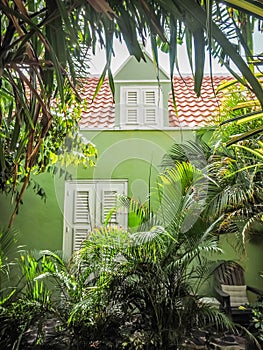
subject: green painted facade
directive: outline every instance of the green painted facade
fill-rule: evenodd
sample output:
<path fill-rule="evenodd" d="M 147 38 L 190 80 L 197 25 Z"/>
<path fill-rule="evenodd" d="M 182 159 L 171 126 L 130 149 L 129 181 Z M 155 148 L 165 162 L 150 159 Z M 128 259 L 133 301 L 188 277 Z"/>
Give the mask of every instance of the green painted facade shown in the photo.
<path fill-rule="evenodd" d="M 175 141 L 180 142 L 188 140 L 194 137 L 193 132 L 189 130 L 183 133 L 179 130 L 167 131 L 134 131 L 130 130 L 122 131 L 108 131 L 84 131 L 83 135 L 97 146 L 99 154 L 97 163 L 94 168 L 87 169 L 81 168 L 75 169 L 71 167 L 67 169 L 71 174 L 73 179 L 128 179 L 128 194 L 143 201 L 147 198 L 149 187 L 149 176 L 151 173 L 150 180 L 150 186 L 154 188 L 156 178 L 161 169 L 161 160 L 163 156 Z M 27 190 L 18 214 L 15 219 L 14 227 L 18 230 L 20 238 L 18 244 L 24 244 L 30 248 L 41 249 L 62 250 L 63 228 L 64 196 L 65 179 L 57 175 L 53 176 L 48 173 L 36 176 L 35 180 L 45 189 L 47 198 L 45 203 L 42 199 L 33 192 L 31 188 Z M 0 220 L 2 226 L 7 226 L 11 211 L 10 200 L 2 196 L 0 200 L 1 206 Z"/>

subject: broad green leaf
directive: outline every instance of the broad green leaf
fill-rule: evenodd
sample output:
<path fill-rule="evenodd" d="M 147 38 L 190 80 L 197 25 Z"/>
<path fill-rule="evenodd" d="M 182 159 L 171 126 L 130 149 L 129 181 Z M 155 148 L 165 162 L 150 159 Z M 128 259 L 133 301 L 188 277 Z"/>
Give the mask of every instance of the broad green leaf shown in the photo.
<path fill-rule="evenodd" d="M 16 119 L 14 129 L 12 135 L 10 146 L 10 150 L 13 151 L 16 149 L 19 136 L 21 128 L 20 122 L 19 121 L 17 117 Z"/>
<path fill-rule="evenodd" d="M 193 63 L 193 47 L 192 34 L 188 28 L 186 28 L 185 35 L 186 46 L 188 59 L 191 69 L 193 75 L 194 70 Z"/>
<path fill-rule="evenodd" d="M 5 159 L 4 153 L 5 155 L 4 148 L 4 144 L 0 139 L 0 161 L 1 171 L 4 172 L 6 168 Z"/>
<path fill-rule="evenodd" d="M 108 75 L 109 85 L 112 93 L 113 99 L 114 101 L 115 92 L 115 88 L 114 79 L 110 68 L 108 68 Z"/>
<path fill-rule="evenodd" d="M 256 100 L 249 100 L 251 101 L 247 101 L 245 102 L 239 103 L 231 109 L 234 110 L 232 111 L 239 109 L 244 109 L 251 108 L 260 107 L 260 103 Z"/>
<path fill-rule="evenodd" d="M 172 16 L 170 20 L 171 29 L 170 32 L 170 46 L 169 55 L 170 73 L 171 87 L 173 104 L 175 112 L 177 112 L 175 95 L 174 88 L 174 82 L 173 84 L 174 76 L 173 78 L 174 73 L 174 69 L 175 63 L 178 68 L 178 66 L 176 61 L 177 59 L 177 26 L 178 24 L 176 19 Z"/>
<path fill-rule="evenodd" d="M 108 70 L 108 67 L 107 62 L 102 73 L 100 77 L 94 93 L 92 98 L 92 102 L 95 99 L 102 85 L 105 80 L 105 77 Z"/>
<path fill-rule="evenodd" d="M 240 115 L 226 120 L 224 121 L 220 124 L 221 126 L 225 124 L 232 123 L 230 122 L 238 121 L 247 117 L 253 116 L 258 114 L 259 113 L 261 112 L 257 111 L 255 112 L 253 112 L 246 114 L 240 116 Z"/>
<path fill-rule="evenodd" d="M 151 44 L 153 57 L 153 61 L 156 73 L 156 75 L 158 83 L 159 83 L 160 80 L 159 75 L 160 69 L 159 65 L 158 52 L 156 40 L 154 36 L 152 34 L 151 36 Z"/>

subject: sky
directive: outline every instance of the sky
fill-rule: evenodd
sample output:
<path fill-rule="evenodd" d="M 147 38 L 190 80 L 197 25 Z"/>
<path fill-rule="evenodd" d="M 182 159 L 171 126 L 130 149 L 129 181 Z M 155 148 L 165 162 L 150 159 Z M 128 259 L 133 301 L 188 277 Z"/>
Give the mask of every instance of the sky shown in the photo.
<path fill-rule="evenodd" d="M 118 69 L 125 61 L 129 57 L 129 53 L 125 45 L 120 43 L 119 41 L 114 41 L 114 47 L 115 57 L 113 57 L 112 62 L 112 69 L 113 75 Z M 90 74 L 95 75 L 100 75 L 102 72 L 105 65 L 105 51 L 98 47 L 96 51 L 97 51 L 95 56 L 92 56 L 90 64 Z M 185 45 L 178 45 L 178 60 L 181 74 L 191 74 L 190 66 L 188 60 Z M 217 61 L 213 59 L 212 64 L 212 70 L 214 75 L 223 74 L 229 74 L 228 70 L 220 65 Z M 169 55 L 161 52 L 159 54 L 160 64 L 162 69 L 169 73 Z M 263 52 L 263 33 L 255 33 L 256 53 Z M 208 55 L 207 54 L 205 65 L 205 74 L 209 74 L 210 72 Z M 151 54 L 150 44 L 146 46 L 146 51 Z"/>

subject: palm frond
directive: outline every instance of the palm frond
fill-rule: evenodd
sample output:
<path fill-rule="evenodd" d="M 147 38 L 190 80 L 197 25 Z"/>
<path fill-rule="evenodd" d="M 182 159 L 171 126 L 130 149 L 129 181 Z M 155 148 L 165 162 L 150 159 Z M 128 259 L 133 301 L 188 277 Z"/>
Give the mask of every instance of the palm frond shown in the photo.
<path fill-rule="evenodd" d="M 225 2 L 230 6 L 236 9 L 245 11 L 246 12 L 249 14 L 257 16 L 261 19 L 262 19 L 263 15 L 263 7 L 260 1 L 248 0 L 250 1 L 248 1 L 228 0 L 227 1 L 223 1 Z M 221 0 L 217 0 L 217 2 L 222 2 Z"/>
<path fill-rule="evenodd" d="M 191 162 L 196 168 L 201 169 L 205 167 L 207 163 L 207 155 L 210 151 L 209 146 L 203 141 L 200 139 L 196 141 L 188 141 L 182 144 L 174 144 L 168 152 L 164 157 L 162 161 L 162 167 L 166 168 L 174 166 L 175 162 Z"/>

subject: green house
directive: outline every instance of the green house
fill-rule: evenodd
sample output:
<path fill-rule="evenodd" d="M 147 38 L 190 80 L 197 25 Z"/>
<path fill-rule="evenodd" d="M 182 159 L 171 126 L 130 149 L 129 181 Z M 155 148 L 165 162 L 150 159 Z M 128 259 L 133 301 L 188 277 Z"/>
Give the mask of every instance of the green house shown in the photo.
<path fill-rule="evenodd" d="M 197 98 L 193 90 L 193 80 L 191 76 L 174 77 L 174 90 L 177 103 L 175 111 L 171 95 L 171 85 L 169 76 L 161 69 L 158 73 L 151 58 L 146 54 L 146 62 L 138 62 L 131 56 L 114 75 L 115 91 L 114 102 L 107 79 L 93 102 L 93 96 L 99 77 L 91 77 L 81 80 L 80 94 L 83 99 L 82 119 L 80 125 L 83 136 L 95 144 L 98 150 L 98 159 L 95 167 L 87 169 L 81 168 L 71 168 L 67 169 L 71 174 L 71 180 L 47 173 L 39 175 L 35 178 L 45 190 L 47 197 L 46 201 L 40 200 L 29 187 L 14 223 L 19 235 L 19 243 L 35 249 L 63 250 L 64 256 L 69 256 L 79 246 L 90 230 L 103 224 L 107 216 L 116 203 L 116 194 L 125 194 L 145 202 L 150 188 L 154 188 L 157 175 L 161 172 L 161 162 L 164 155 L 176 141 L 181 143 L 195 138 L 195 130 L 208 121 L 219 104 L 214 96 L 210 76 L 204 76 L 201 98 Z M 111 215 L 110 223 L 127 228 L 129 217 L 124 208 Z M 7 224 L 11 213 L 10 200 L 2 196 L 0 217 L 2 226 Z M 233 251 L 230 244 L 225 242 L 227 255 L 232 257 Z M 262 261 L 254 261 L 255 271 L 262 269 Z M 213 82 L 215 86 L 226 78 L 218 75 Z M 252 246 L 253 252 L 259 256 L 262 247 Z M 254 274 L 251 279 L 260 278 Z"/>

